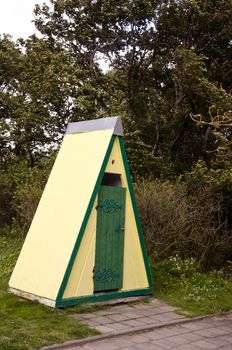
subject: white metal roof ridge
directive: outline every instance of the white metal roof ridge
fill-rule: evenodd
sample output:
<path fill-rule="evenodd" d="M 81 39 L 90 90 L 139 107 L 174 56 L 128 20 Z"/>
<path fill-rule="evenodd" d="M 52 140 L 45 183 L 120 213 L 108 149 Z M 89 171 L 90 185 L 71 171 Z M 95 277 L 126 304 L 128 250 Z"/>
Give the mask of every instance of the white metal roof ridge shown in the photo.
<path fill-rule="evenodd" d="M 69 123 L 66 130 L 65 135 L 72 134 L 80 133 L 84 133 L 99 130 L 104 130 L 113 129 L 113 133 L 114 135 L 123 136 L 123 129 L 121 119 L 119 116 L 113 116 L 115 117 L 110 117 L 98 119 L 89 120 L 77 122 Z"/>

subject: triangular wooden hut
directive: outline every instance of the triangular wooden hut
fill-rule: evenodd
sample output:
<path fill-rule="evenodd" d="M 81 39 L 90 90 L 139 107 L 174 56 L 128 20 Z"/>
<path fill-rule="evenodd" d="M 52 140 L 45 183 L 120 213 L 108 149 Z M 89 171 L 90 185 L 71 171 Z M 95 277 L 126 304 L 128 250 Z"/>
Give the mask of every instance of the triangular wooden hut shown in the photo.
<path fill-rule="evenodd" d="M 151 294 L 152 281 L 138 214 L 123 141 L 123 131 L 120 117 L 113 117 L 69 124 L 62 144 L 19 257 L 9 283 L 10 291 L 22 297 L 34 300 L 53 307 L 62 307 L 90 301 L 92 302 L 131 296 Z"/>

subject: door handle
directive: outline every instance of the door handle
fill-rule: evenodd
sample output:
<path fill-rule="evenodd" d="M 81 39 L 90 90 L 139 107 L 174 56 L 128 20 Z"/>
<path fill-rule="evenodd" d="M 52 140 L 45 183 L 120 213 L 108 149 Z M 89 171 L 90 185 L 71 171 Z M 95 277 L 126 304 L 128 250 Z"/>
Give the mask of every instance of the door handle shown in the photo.
<path fill-rule="evenodd" d="M 120 225 L 117 225 L 115 229 L 116 232 L 123 231 L 125 231 L 125 227 L 121 227 Z"/>

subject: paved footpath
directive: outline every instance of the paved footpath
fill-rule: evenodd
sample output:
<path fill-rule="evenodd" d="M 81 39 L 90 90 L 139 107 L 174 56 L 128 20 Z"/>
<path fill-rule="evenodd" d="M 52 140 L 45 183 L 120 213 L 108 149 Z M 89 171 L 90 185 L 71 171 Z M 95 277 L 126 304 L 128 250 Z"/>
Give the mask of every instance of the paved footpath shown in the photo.
<path fill-rule="evenodd" d="M 93 349 L 106 350 L 112 350 L 116 349 L 127 350 L 131 349 L 160 350 L 166 349 L 187 350 L 219 349 L 230 350 L 232 349 L 232 314 L 224 317 L 214 317 L 198 321 L 194 321 L 153 330 L 148 332 L 143 332 L 136 334 L 130 334 L 119 337 L 111 338 L 91 343 L 88 343 L 82 346 L 76 346 L 69 349 L 74 350 L 89 350 Z"/>
<path fill-rule="evenodd" d="M 130 304 L 126 304 L 111 306 L 104 310 L 98 311 L 91 313 L 79 314 L 73 315 L 78 321 L 98 330 L 103 334 L 109 334 L 121 331 L 130 332 L 141 327 L 144 328 L 151 326 L 159 326 L 185 319 L 185 316 L 176 313 L 179 309 L 175 307 L 169 306 L 163 303 L 157 299 L 153 298 L 148 303 Z"/>
<path fill-rule="evenodd" d="M 78 321 L 101 331 L 101 336 L 97 336 L 78 340 L 70 341 L 63 344 L 44 347 L 40 350 L 54 350 L 58 349 L 69 350 L 110 350 L 119 349 L 124 350 L 135 349 L 146 349 L 161 350 L 165 349 L 188 350 L 217 349 L 232 350 L 232 313 L 219 316 L 203 317 L 192 319 L 187 318 L 176 308 L 168 306 L 156 299 L 152 299 L 149 303 L 132 304 L 112 306 L 100 311 L 96 311 L 92 313 L 78 314 L 73 315 Z"/>

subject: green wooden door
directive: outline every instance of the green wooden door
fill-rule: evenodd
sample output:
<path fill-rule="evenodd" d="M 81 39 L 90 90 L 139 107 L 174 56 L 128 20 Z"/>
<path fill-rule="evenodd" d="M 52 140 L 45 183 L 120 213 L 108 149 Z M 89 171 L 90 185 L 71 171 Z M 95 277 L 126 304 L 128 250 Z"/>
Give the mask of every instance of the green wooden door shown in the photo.
<path fill-rule="evenodd" d="M 111 290 L 116 290 L 122 288 L 123 276 L 123 256 L 124 252 L 125 208 L 126 189 L 124 188 L 107 186 L 101 186 L 98 194 L 97 217 L 96 246 L 95 264 L 94 271 L 94 292 L 97 292 Z"/>

